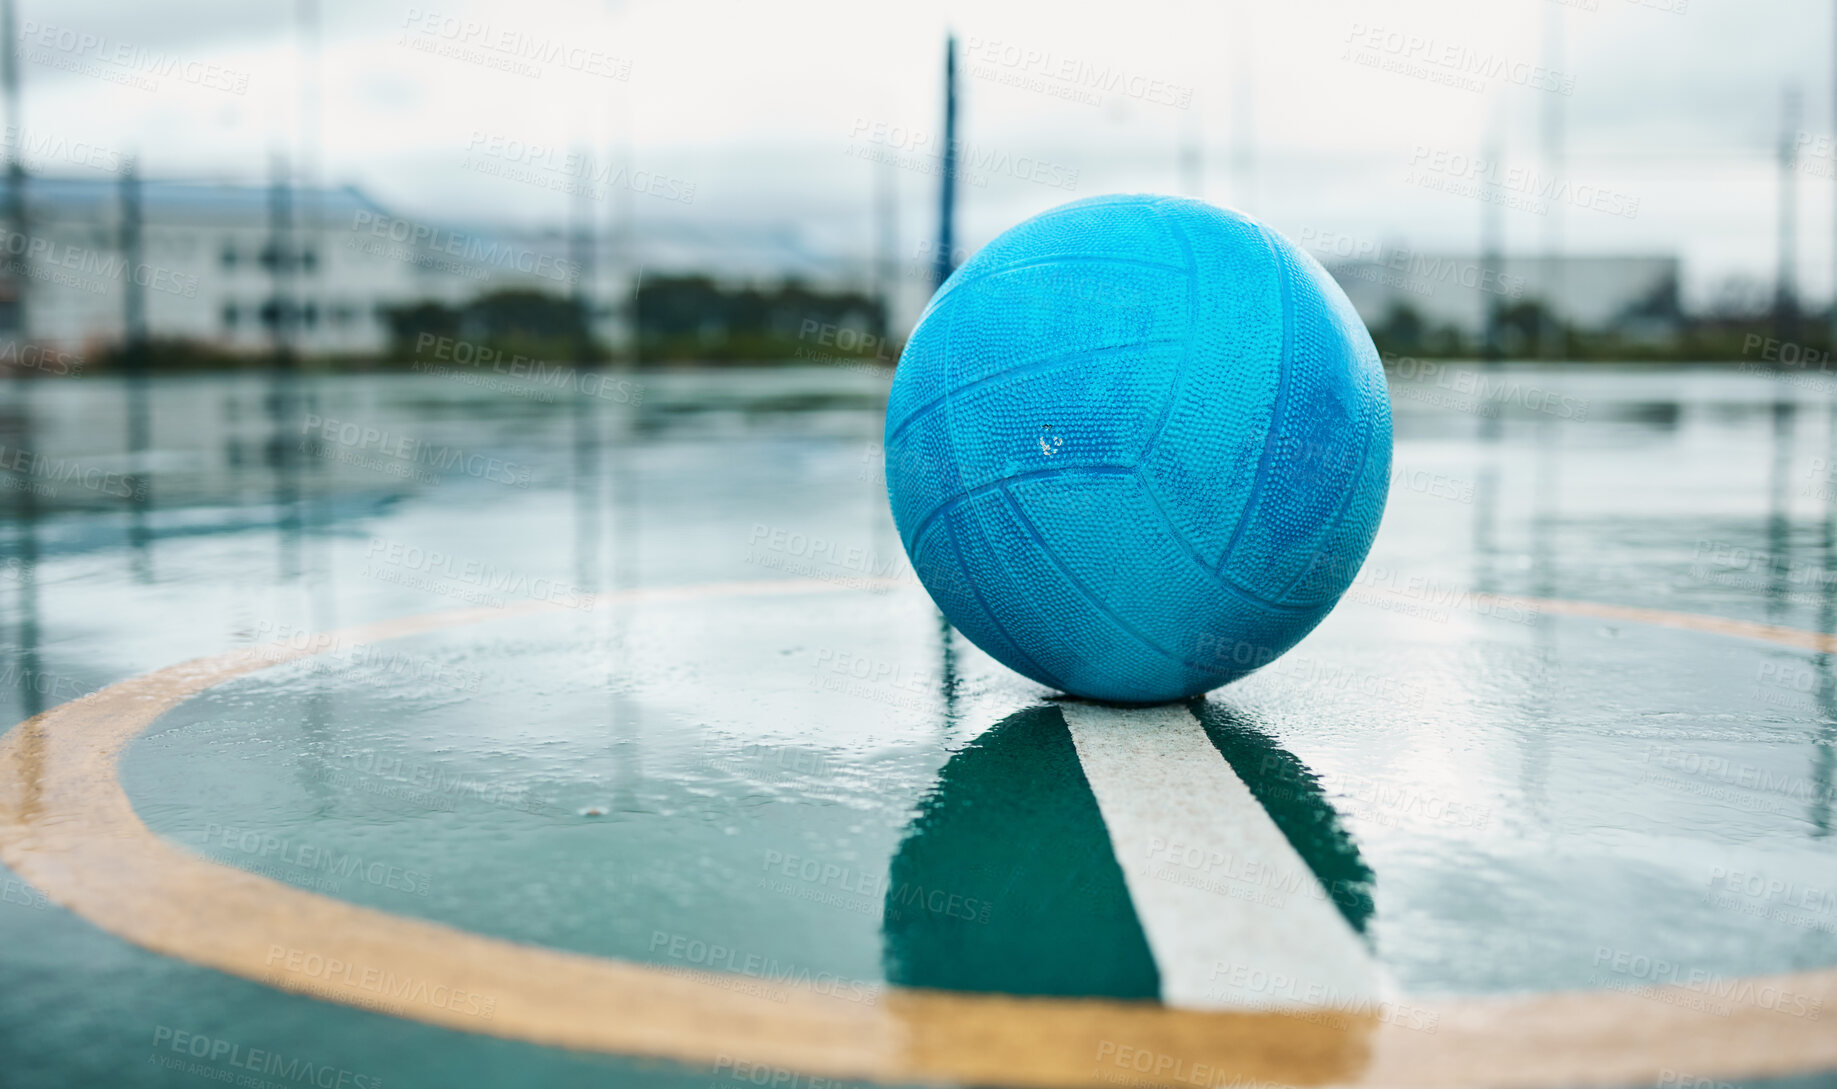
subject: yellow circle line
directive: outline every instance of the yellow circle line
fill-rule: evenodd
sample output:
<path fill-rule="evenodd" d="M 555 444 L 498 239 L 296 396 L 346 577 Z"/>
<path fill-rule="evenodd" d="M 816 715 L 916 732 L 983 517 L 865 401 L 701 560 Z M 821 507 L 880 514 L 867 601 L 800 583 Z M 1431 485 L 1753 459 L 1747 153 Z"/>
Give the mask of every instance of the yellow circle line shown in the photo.
<path fill-rule="evenodd" d="M 1199 1012 L 1110 999 L 1037 998 L 890 987 L 844 997 L 813 986 L 662 967 L 530 946 L 350 904 L 204 859 L 164 841 L 141 823 L 118 779 L 118 753 L 163 712 L 215 685 L 324 650 L 559 608 L 534 602 L 502 609 L 476 608 L 365 624 L 304 642 L 239 649 L 130 678 L 36 716 L 0 738 L 0 859 L 55 901 L 104 930 L 150 950 L 288 991 L 457 1030 L 585 1051 L 654 1057 L 701 1065 L 748 1063 L 824 1075 L 896 1082 L 1095 1086 L 1131 1080 L 1202 1086 L 1250 1078 L 1294 1085 L 1517 1086 L 1650 1083 L 1666 1068 L 1714 1078 L 1771 1075 L 1837 1066 L 1837 1035 L 1817 1015 L 1837 998 L 1837 969 L 1737 980 L 1716 994 L 1686 987 L 1411 1001 L 1346 1011 Z M 1730 634 L 1824 651 L 1833 641 L 1816 633 L 1655 610 L 1495 596 L 1548 611 Z M 897 583 L 863 579 L 841 585 L 802 580 L 719 584 L 600 595 L 603 605 L 881 588 Z"/>

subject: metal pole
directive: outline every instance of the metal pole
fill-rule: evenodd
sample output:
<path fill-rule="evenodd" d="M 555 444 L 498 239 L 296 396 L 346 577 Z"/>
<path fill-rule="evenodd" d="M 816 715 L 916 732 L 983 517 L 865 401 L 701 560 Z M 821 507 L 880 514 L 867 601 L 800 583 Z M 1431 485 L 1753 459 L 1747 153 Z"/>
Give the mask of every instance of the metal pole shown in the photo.
<path fill-rule="evenodd" d="M 595 172 L 591 150 L 583 145 L 579 153 L 583 166 L 582 175 L 571 180 L 575 183 L 570 202 L 571 228 L 567 239 L 573 278 L 571 296 L 577 324 L 574 362 L 578 365 L 586 364 L 593 352 L 595 307 L 592 294 L 595 250 L 597 244 L 593 214 L 591 183 Z"/>
<path fill-rule="evenodd" d="M 272 159 L 269 198 L 269 238 L 265 251 L 272 291 L 269 306 L 272 318 L 271 339 L 275 361 L 282 366 L 290 366 L 294 361 L 294 330 L 296 303 L 293 295 L 292 270 L 296 258 L 292 236 L 292 194 L 288 160 L 284 153 L 276 153 Z"/>
<path fill-rule="evenodd" d="M 1562 203 L 1553 200 L 1546 214 L 1543 266 L 1539 289 L 1542 299 L 1542 320 L 1538 329 L 1539 355 L 1547 359 L 1560 359 L 1566 351 L 1563 334 L 1566 312 L 1563 254 Z M 1565 165 L 1563 95 L 1548 90 L 1544 95 L 1542 120 L 1545 164 L 1551 175 L 1550 183 L 1562 190 Z M 1546 7 L 1544 65 L 1548 72 L 1560 72 L 1563 62 L 1563 12 L 1559 4 L 1550 4 Z"/>
<path fill-rule="evenodd" d="M 1502 358 L 1501 318 L 1498 292 L 1487 285 L 1497 286 L 1502 264 L 1502 225 L 1496 183 L 1501 154 L 1497 117 L 1494 117 L 1481 157 L 1488 165 L 1487 175 L 1483 182 L 1480 231 L 1482 271 L 1480 293 L 1483 359 L 1491 363 Z"/>
<path fill-rule="evenodd" d="M 945 85 L 944 143 L 940 192 L 939 234 L 934 262 L 934 286 L 941 287 L 954 268 L 954 222 L 957 149 L 957 85 L 956 40 L 954 34 L 947 38 Z"/>
<path fill-rule="evenodd" d="M 26 197 L 26 176 L 23 160 L 24 139 L 18 33 L 16 27 L 14 0 L 0 0 L 0 35 L 4 35 L 5 43 L 0 49 L 0 93 L 4 93 L 6 122 L 9 136 L 6 160 L 6 188 L 5 215 L 9 229 L 19 240 L 19 251 L 7 265 L 13 285 L 12 334 L 23 345 L 30 338 L 30 324 L 28 320 L 29 248 Z"/>
<path fill-rule="evenodd" d="M 1799 120 L 1800 105 L 1799 88 L 1789 83 L 1783 92 L 1778 149 L 1778 264 L 1774 313 L 1775 335 L 1782 342 L 1794 341 L 1798 334 L 1796 223 L 1795 136 Z"/>
<path fill-rule="evenodd" d="M 120 207 L 120 245 L 126 269 L 123 298 L 123 344 L 124 361 L 130 373 L 136 373 L 144 367 L 147 330 L 145 286 L 139 272 L 143 264 L 143 212 L 141 183 L 136 159 L 129 157 L 125 163 L 119 185 Z"/>

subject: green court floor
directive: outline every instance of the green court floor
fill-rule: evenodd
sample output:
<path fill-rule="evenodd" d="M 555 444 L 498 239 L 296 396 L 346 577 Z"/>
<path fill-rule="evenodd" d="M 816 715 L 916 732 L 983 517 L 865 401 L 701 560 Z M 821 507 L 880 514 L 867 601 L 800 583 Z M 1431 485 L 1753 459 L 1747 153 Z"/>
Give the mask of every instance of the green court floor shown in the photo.
<path fill-rule="evenodd" d="M 447 378 L 185 378 L 151 385 L 14 383 L 0 402 L 0 443 L 35 452 L 36 467 L 0 479 L 0 612 L 6 725 L 185 660 L 275 644 L 275 665 L 207 688 L 164 712 L 121 753 L 118 781 L 147 829 L 188 854 L 349 904 L 512 942 L 721 978 L 769 1019 L 786 983 L 870 1011 L 898 988 L 1157 1001 L 1164 978 L 1067 727 L 1063 700 L 1001 668 L 943 625 L 906 565 L 886 512 L 878 446 L 884 376 L 836 369 L 636 376 L 633 398 L 508 397 Z M 1387 1024 L 1435 1045 L 1448 1003 L 1489 996 L 1608 992 L 1711 1015 L 1761 1001 L 1806 1032 L 1837 1017 L 1814 989 L 1756 1000 L 1745 980 L 1837 968 L 1836 668 L 1815 636 L 1837 628 L 1837 388 L 1708 370 L 1498 369 L 1451 365 L 1392 379 L 1398 442 L 1390 504 L 1373 556 L 1339 610 L 1288 657 L 1190 707 L 1195 721 L 1308 867 L 1300 877 L 1166 844 L 1150 879 L 1233 899 L 1305 896 L 1316 881 L 1383 973 Z M 825 1085 L 741 1052 L 704 1064 L 576 1051 L 492 1035 L 499 994 L 467 993 L 465 1030 L 296 994 L 134 944 L 0 866 L 0 1083 L 11 1085 L 666 1086 Z M 16 759 L 0 784 L 0 828 L 32 828 L 48 858 L 62 832 L 33 825 L 35 775 Z M 315 634 L 460 610 L 471 617 L 393 638 L 312 644 Z M 1814 1070 L 1749 1079 L 1679 1065 L 1646 1083 L 1837 1085 Z M 1147 1078 L 1124 1044 L 1089 1055 L 1090 1082 Z M 1216 1085 L 1225 1075 L 1149 1066 L 1165 1082 Z M 1222 989 L 1247 978 L 1229 955 L 1212 966 Z M 137 413 L 156 421 L 146 450 L 129 448 Z M 1272 1003 L 1292 996 L 1293 981 L 1264 981 Z M 311 955 L 283 945 L 268 968 Z"/>

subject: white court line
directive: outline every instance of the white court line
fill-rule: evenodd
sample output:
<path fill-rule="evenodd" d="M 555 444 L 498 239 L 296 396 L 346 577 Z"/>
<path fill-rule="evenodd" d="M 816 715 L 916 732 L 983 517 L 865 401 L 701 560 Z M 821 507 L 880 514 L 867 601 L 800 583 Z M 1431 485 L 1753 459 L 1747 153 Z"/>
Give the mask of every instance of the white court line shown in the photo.
<path fill-rule="evenodd" d="M 1370 1007 L 1381 998 L 1382 978 L 1371 955 L 1305 863 L 1210 740 L 1190 710 L 1178 703 L 1134 710 L 1065 702 L 1060 708 L 1101 811 L 1160 976 L 1163 1003 L 1189 1009 Z"/>

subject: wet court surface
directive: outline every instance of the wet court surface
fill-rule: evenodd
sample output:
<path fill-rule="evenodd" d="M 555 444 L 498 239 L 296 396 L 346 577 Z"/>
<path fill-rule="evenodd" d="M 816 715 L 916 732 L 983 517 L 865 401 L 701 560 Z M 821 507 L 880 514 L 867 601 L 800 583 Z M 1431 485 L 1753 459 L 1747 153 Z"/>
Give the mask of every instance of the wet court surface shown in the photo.
<path fill-rule="evenodd" d="M 906 565 L 884 503 L 879 444 L 885 375 L 837 370 L 632 376 L 592 397 L 538 387 L 486 388 L 442 377 L 173 379 L 139 390 L 102 380 L 11 385 L 1 399 L 5 725 L 181 661 L 271 644 L 274 663 L 181 700 L 123 749 L 118 780 L 146 828 L 182 852 L 350 904 L 514 942 L 722 978 L 768 1017 L 786 981 L 867 1010 L 898 987 L 1152 1001 L 1160 978 L 1056 701 L 946 631 Z M 1386 1024 L 1429 1039 L 1446 997 L 1601 991 L 1712 1015 L 1755 1003 L 1805 1024 L 1837 1018 L 1816 992 L 1746 993 L 1743 980 L 1837 967 L 1837 852 L 1831 840 L 1837 672 L 1815 643 L 1756 632 L 1837 632 L 1837 387 L 1711 370 L 1474 368 L 1392 374 L 1397 444 L 1390 503 L 1370 561 L 1340 608 L 1290 655 L 1191 710 L 1370 950 L 1392 994 Z M 488 1035 L 502 997 L 481 988 L 445 998 L 480 1027 L 470 1033 L 293 994 L 121 940 L 0 866 L 0 1039 L 8 1085 L 191 1085 L 249 1074 L 229 1057 L 259 1050 L 379 1086 L 757 1084 L 744 1053 L 704 1066 L 576 1052 Z M 1296 875 L 1167 843 L 1148 878 L 1235 899 L 1308 896 Z M 386 639 L 313 642 L 315 633 L 458 610 L 469 615 Z M 0 787 L 0 814 L 16 828 L 33 824 L 32 762 L 14 758 Z M 1219 986 L 1289 1000 L 1298 981 L 1259 980 L 1228 959 L 1213 966 Z M 1141 1077 L 1110 1048 L 1082 1059 L 1090 1082 Z M 28 845 L 49 859 L 80 833 L 44 819 Z M 262 969 L 300 971 L 314 951 L 281 944 Z M 1569 602 L 1625 607 L 1582 616 Z"/>

